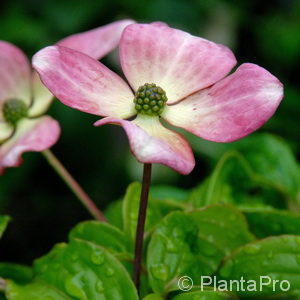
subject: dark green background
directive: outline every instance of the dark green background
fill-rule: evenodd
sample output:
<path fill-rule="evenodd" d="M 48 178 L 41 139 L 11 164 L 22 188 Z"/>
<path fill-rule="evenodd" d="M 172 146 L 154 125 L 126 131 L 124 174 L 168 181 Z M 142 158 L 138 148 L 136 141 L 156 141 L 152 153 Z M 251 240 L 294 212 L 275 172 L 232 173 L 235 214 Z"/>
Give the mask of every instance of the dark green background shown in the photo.
<path fill-rule="evenodd" d="M 299 142 L 300 92 L 298 84 L 299 80 L 300 36 L 300 1 L 284 0 L 271 1 L 249 0 L 240 1 L 202 0 L 141 0 L 137 1 L 131 0 L 108 1 L 80 0 L 45 0 L 3 1 L 0 5 L 0 39 L 10 41 L 24 50 L 30 57 L 42 47 L 52 44 L 68 35 L 100 26 L 122 18 L 132 18 L 139 22 L 166 21 L 169 25 L 229 46 L 235 53 L 239 63 L 248 62 L 256 63 L 266 68 L 285 84 L 285 98 L 276 114 L 261 130 L 277 134 L 286 140 L 299 158 L 300 148 Z M 65 240 L 68 230 L 81 220 L 88 219 L 89 215 L 61 181 L 39 153 L 29 153 L 24 155 L 24 164 L 19 168 L 8 169 L 0 179 L 0 213 L 12 215 L 13 220 L 0 243 L 0 259 L 24 263 L 31 263 L 32 259 L 46 253 L 54 243 Z M 61 123 L 62 131 L 61 140 L 51 149 L 55 153 L 101 208 L 105 208 L 108 203 L 121 197 L 126 187 L 132 180 L 141 178 L 141 166 L 131 157 L 124 131 L 112 125 L 94 129 L 92 123 L 98 118 L 71 109 L 54 100 L 49 113 Z M 192 187 L 206 176 L 218 157 L 219 149 L 225 146 L 193 138 L 189 135 L 196 150 L 197 166 L 190 176 L 182 176 L 164 167 L 158 167 L 154 169 L 153 181 L 157 183 L 168 183 L 187 188 Z M 111 55 L 102 60 L 115 71 L 119 71 L 115 55 Z"/>

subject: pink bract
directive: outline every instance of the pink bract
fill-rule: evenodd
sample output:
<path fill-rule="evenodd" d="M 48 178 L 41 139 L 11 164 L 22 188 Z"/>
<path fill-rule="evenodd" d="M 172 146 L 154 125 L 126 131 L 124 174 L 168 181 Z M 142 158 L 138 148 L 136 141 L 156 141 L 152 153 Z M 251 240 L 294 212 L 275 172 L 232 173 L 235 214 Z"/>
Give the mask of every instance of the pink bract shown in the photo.
<path fill-rule="evenodd" d="M 184 129 L 202 138 L 217 142 L 229 142 L 242 138 L 262 126 L 274 113 L 283 97 L 283 87 L 279 80 L 266 70 L 254 64 L 243 64 L 232 74 L 227 76 L 237 62 L 233 53 L 226 47 L 169 27 L 161 22 L 150 24 L 133 24 L 126 27 L 120 41 L 120 60 L 125 76 L 135 93 L 140 86 L 149 83 L 154 83 L 165 91 L 168 99 L 167 104 L 159 116 L 137 114 L 133 100 L 134 94 L 126 82 L 99 62 L 81 53 L 58 46 L 44 48 L 34 56 L 33 65 L 44 83 L 55 96 L 65 104 L 76 109 L 101 116 L 106 117 L 94 124 L 98 126 L 109 123 L 121 125 L 127 133 L 132 152 L 141 163 L 158 163 L 166 165 L 183 174 L 189 174 L 194 167 L 195 161 L 189 144 L 182 136 L 164 127 L 160 122 L 161 118 L 173 125 Z M 125 120 L 137 116 L 131 121 Z"/>
<path fill-rule="evenodd" d="M 0 65 L 1 69 L 0 80 L 0 174 L 2 174 L 5 168 L 17 166 L 22 162 L 21 156 L 24 152 L 33 151 L 42 151 L 47 149 L 57 142 L 60 132 L 60 128 L 57 121 L 48 116 L 43 116 L 51 103 L 53 96 L 49 91 L 41 82 L 39 77 L 36 72 L 31 69 L 29 61 L 23 52 L 15 46 L 5 41 L 0 41 Z M 131 20 L 122 20 L 82 33 L 76 34 L 61 40 L 58 44 L 67 47 L 71 47 L 88 55 L 96 59 L 100 59 L 117 46 L 123 29 L 128 25 L 134 22 Z M 22 100 L 28 108 L 28 117 L 18 121 L 15 132 L 12 125 L 7 122 L 4 118 L 2 108 L 4 103 L 11 99 L 15 99 Z"/>

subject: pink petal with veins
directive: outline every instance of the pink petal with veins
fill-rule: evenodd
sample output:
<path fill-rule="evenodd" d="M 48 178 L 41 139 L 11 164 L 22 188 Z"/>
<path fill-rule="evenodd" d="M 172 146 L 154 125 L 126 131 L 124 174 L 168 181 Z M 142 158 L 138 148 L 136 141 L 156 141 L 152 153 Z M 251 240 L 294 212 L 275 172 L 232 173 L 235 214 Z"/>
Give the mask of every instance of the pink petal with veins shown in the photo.
<path fill-rule="evenodd" d="M 0 41 L 0 104 L 0 121 L 3 119 L 1 106 L 2 107 L 3 102 L 9 99 L 16 98 L 20 100 L 23 100 L 26 104 L 30 105 L 30 80 L 31 72 L 29 62 L 27 58 L 21 50 L 15 46 L 9 43 L 4 41 Z"/>
<path fill-rule="evenodd" d="M 140 115 L 133 121 L 129 121 L 112 118 L 105 118 L 95 123 L 95 126 L 99 126 L 110 123 L 121 125 L 124 129 L 129 139 L 130 147 L 132 152 L 140 163 L 159 163 L 167 166 L 182 174 L 188 174 L 193 170 L 195 163 L 194 157 L 191 149 L 187 141 L 180 135 L 162 126 L 158 118 L 146 117 Z"/>
<path fill-rule="evenodd" d="M 99 27 L 95 29 L 91 30 L 85 32 L 72 35 L 62 40 L 57 43 L 58 45 L 70 48 L 79 51 L 88 55 L 96 59 L 100 59 L 103 57 L 115 48 L 116 48 L 119 42 L 121 34 L 124 28 L 128 25 L 134 23 L 134 21 L 125 19 L 111 23 L 107 25 Z"/>
<path fill-rule="evenodd" d="M 263 125 L 274 113 L 283 97 L 283 87 L 279 80 L 266 70 L 254 64 L 247 63 L 242 65 L 231 75 L 220 81 L 211 87 L 188 97 L 179 103 L 165 108 L 162 117 L 175 126 L 181 127 L 192 133 L 210 141 L 221 142 L 230 142 L 241 138 L 251 133 Z"/>
<path fill-rule="evenodd" d="M 46 116 L 36 119 L 25 119 L 21 120 L 19 124 L 16 132 L 12 138 L 5 143 L 0 147 L 0 173 L 1 175 L 6 167 L 15 167 L 21 164 L 22 160 L 21 155 L 25 152 L 33 151 L 37 152 L 45 150 L 49 148 L 56 143 L 60 134 L 60 129 L 59 125 L 57 121 L 48 116 Z"/>
<path fill-rule="evenodd" d="M 80 52 L 67 48 L 59 46 L 51 46 L 40 50 L 33 58 L 33 66 L 40 76 L 42 81 L 53 94 L 62 102 L 66 105 L 85 112 L 101 116 L 109 116 L 121 118 L 128 118 L 135 114 L 132 92 L 126 82 L 117 75 L 102 64 L 94 59 Z"/>
<path fill-rule="evenodd" d="M 236 64 L 236 60 L 232 52 L 226 47 L 198 37 L 193 36 L 180 30 L 173 29 L 162 23 L 154 24 L 134 24 L 127 26 L 122 35 L 120 43 L 120 56 L 122 68 L 127 78 L 131 85 L 135 90 L 140 86 L 146 83 L 155 83 L 165 90 L 169 100 L 168 103 L 173 103 L 201 89 L 208 87 L 224 77 L 232 68 Z"/>

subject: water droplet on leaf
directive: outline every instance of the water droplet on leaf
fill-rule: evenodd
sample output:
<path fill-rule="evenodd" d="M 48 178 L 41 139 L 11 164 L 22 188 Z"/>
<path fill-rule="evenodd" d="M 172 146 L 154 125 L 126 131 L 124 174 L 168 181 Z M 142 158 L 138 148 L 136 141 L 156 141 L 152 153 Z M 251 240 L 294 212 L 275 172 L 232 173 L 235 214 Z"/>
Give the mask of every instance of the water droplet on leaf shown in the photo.
<path fill-rule="evenodd" d="M 166 281 L 168 279 L 169 273 L 168 266 L 167 266 L 163 264 L 157 264 L 152 266 L 151 270 L 153 277 L 159 280 Z"/>
<path fill-rule="evenodd" d="M 172 234 L 175 238 L 179 238 L 179 239 L 184 237 L 184 233 L 182 229 L 177 227 L 178 228 L 174 228 Z"/>
<path fill-rule="evenodd" d="M 75 276 L 73 279 L 71 276 L 66 278 L 64 285 L 66 290 L 66 291 L 70 296 L 75 297 L 81 298 L 81 297 L 83 294 L 82 288 L 82 284 L 77 280 L 76 280 Z"/>
<path fill-rule="evenodd" d="M 106 273 L 107 276 L 113 276 L 115 272 L 114 271 L 112 268 L 107 268 Z"/>
<path fill-rule="evenodd" d="M 101 280 L 97 280 L 95 287 L 97 292 L 101 293 L 104 292 L 104 286 L 102 281 Z"/>
<path fill-rule="evenodd" d="M 91 255 L 91 259 L 94 264 L 99 265 L 103 264 L 104 262 L 104 257 L 103 252 L 102 252 L 99 250 L 95 250 Z"/>
<path fill-rule="evenodd" d="M 251 245 L 245 248 L 244 251 L 247 254 L 256 254 L 260 251 L 261 247 L 261 246 L 257 244 L 252 244 L 254 245 Z"/>
<path fill-rule="evenodd" d="M 169 240 L 167 241 L 167 245 L 166 247 L 167 251 L 173 253 L 178 251 L 178 250 L 176 246 L 173 241 Z"/>

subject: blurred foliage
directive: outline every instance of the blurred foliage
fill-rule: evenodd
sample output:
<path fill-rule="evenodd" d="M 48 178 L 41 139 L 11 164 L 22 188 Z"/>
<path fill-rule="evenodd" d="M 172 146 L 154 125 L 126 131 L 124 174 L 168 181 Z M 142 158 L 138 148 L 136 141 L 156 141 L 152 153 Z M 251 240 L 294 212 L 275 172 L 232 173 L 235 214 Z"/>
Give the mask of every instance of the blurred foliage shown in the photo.
<path fill-rule="evenodd" d="M 41 48 L 57 41 L 68 35 L 97 27 L 121 18 L 132 18 L 140 22 L 165 21 L 170 25 L 227 45 L 234 51 L 240 63 L 248 61 L 258 64 L 268 69 L 285 84 L 285 98 L 275 115 L 260 131 L 274 133 L 284 139 L 298 159 L 300 156 L 299 130 L 300 102 L 300 89 L 297 83 L 298 79 L 300 39 L 300 2 L 296 0 L 275 0 L 271 1 L 249 0 L 240 1 L 210 0 L 203 1 L 199 0 L 104 0 L 100 1 L 62 0 L 3 0 L 0 5 L 0 39 L 10 41 L 24 50 L 29 57 Z M 0 261 L 12 261 L 20 263 L 31 263 L 33 259 L 47 252 L 54 243 L 66 240 L 68 230 L 77 223 L 90 217 L 44 160 L 39 153 L 29 153 L 24 155 L 24 163 L 20 168 L 8 169 L 0 179 L 0 213 L 10 215 L 13 219 L 0 244 Z M 121 197 L 128 183 L 141 177 L 141 167 L 131 156 L 126 138 L 121 129 L 113 126 L 95 128 L 91 125 L 97 118 L 68 108 L 55 100 L 49 113 L 61 123 L 62 129 L 61 140 L 52 148 L 55 153 L 101 208 L 107 207 L 109 203 Z M 189 135 L 196 153 L 197 166 L 190 176 L 182 176 L 162 166 L 155 166 L 153 178 L 154 183 L 175 185 L 182 188 L 191 188 L 207 177 L 224 151 L 228 149 L 228 145 L 207 142 Z M 104 58 L 104 62 L 112 68 L 119 71 L 115 53 Z M 274 148 L 274 155 L 280 157 L 284 155 L 284 149 Z M 180 207 L 180 200 L 176 203 L 172 196 L 172 205 Z M 235 150 L 237 144 L 232 144 L 230 149 Z M 171 208 L 164 206 L 165 214 Z M 251 136 L 244 140 L 252 143 Z M 244 188 L 253 191 L 249 185 Z"/>

